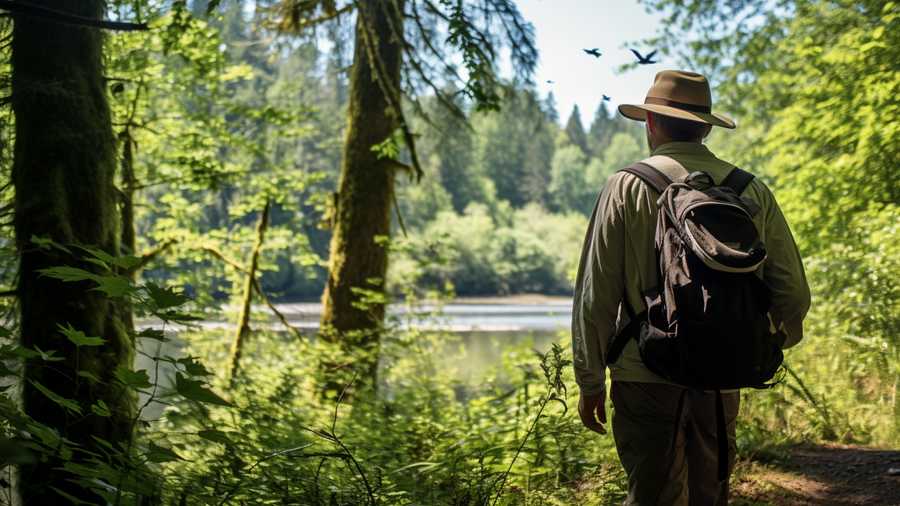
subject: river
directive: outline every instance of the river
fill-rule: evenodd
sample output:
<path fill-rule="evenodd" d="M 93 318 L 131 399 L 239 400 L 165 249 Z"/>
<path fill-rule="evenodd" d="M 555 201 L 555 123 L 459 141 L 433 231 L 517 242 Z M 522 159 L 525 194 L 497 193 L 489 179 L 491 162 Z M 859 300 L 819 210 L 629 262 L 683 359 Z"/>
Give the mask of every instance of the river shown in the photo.
<path fill-rule="evenodd" d="M 458 337 L 450 343 L 455 353 L 446 353 L 452 360 L 448 365 L 457 371 L 460 380 L 466 382 L 477 381 L 482 374 L 500 361 L 505 350 L 524 343 L 538 350 L 546 350 L 551 342 L 557 339 L 560 332 L 569 329 L 571 316 L 571 299 L 556 297 L 534 296 L 503 298 L 462 299 L 439 305 L 418 305 L 411 307 L 398 304 L 388 308 L 388 321 L 394 325 L 444 331 Z M 315 303 L 276 303 L 276 309 L 284 315 L 291 326 L 313 335 L 318 326 L 322 305 Z M 267 327 L 277 331 L 285 328 L 265 306 L 254 307 L 253 328 Z M 233 334 L 236 322 L 222 319 L 213 319 L 198 323 L 204 329 L 224 329 L 229 340 Z M 180 328 L 169 326 L 167 333 L 172 340 L 163 347 L 162 354 L 178 355 L 183 344 L 178 338 Z M 136 360 L 136 369 L 147 369 L 153 381 L 153 361 L 140 353 Z M 164 364 L 160 374 L 161 385 L 170 385 L 171 373 Z M 144 351 L 152 355 L 156 353 L 155 342 L 142 340 Z M 158 415 L 162 406 L 152 406 L 145 415 L 151 418 Z M 158 322 L 144 321 L 138 323 L 138 328 L 159 327 Z"/>

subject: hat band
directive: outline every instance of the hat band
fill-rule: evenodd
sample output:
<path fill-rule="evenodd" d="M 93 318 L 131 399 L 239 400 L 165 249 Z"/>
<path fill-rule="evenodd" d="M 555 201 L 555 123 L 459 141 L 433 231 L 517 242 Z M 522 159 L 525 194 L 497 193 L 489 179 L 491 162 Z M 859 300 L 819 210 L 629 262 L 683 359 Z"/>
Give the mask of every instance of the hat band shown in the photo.
<path fill-rule="evenodd" d="M 706 106 L 686 103 L 662 98 L 652 97 L 646 97 L 644 104 L 665 105 L 693 112 L 709 114 L 711 113 L 711 106 Z"/>

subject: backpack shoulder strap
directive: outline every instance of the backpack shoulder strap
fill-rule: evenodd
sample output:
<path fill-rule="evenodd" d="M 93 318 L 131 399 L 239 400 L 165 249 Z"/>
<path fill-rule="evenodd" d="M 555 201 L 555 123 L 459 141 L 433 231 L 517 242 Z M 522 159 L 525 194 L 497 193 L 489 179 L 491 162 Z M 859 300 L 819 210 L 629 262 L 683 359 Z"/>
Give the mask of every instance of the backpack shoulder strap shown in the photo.
<path fill-rule="evenodd" d="M 688 174 L 688 170 L 673 158 L 662 155 L 656 155 L 645 159 L 621 170 L 633 174 L 650 186 L 660 194 L 671 184 L 676 181 L 682 181 Z"/>
<path fill-rule="evenodd" d="M 652 166 L 643 162 L 639 162 L 620 170 L 623 172 L 627 172 L 639 178 L 652 188 L 660 195 L 673 182 L 670 178 Z"/>
<path fill-rule="evenodd" d="M 725 178 L 720 185 L 730 187 L 739 197 L 755 177 L 754 175 L 739 168 L 735 167 Z"/>

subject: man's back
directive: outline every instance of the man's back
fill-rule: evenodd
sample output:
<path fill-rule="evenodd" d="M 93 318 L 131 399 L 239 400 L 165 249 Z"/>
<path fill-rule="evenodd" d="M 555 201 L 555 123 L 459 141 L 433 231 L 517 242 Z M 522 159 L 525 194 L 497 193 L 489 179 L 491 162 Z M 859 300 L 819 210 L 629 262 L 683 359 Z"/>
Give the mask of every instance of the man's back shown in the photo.
<path fill-rule="evenodd" d="M 609 178 L 598 202 L 587 239 L 586 250 L 593 252 L 585 261 L 576 281 L 576 297 L 582 300 L 575 305 L 575 322 L 579 317 L 587 321 L 583 329 L 573 329 L 576 371 L 583 370 L 579 377 L 579 384 L 594 391 L 603 390 L 596 382 L 604 379 L 602 359 L 617 327 L 621 327 L 624 311 L 618 303 L 626 297 L 633 308 L 643 308 L 642 293 L 655 287 L 658 279 L 654 243 L 657 213 L 656 192 L 632 174 L 619 172 Z M 796 344 L 802 337 L 802 320 L 809 306 L 809 293 L 798 251 L 785 219 L 773 195 L 763 182 L 756 177 L 742 194 L 761 206 L 753 221 L 768 252 L 767 260 L 758 273 L 771 288 L 773 296 L 772 315 L 776 325 L 782 325 L 787 336 L 786 347 Z M 705 171 L 718 183 L 722 181 L 735 166 L 718 158 L 702 144 L 693 142 L 670 142 L 655 149 L 651 155 L 672 158 L 689 171 Z M 639 356 L 635 342 L 630 341 L 617 362 L 609 365 L 613 380 L 667 383 L 663 379 L 646 369 Z M 661 170 L 675 180 L 684 175 L 680 168 L 671 168 L 662 163 Z M 600 319 L 604 313 L 614 315 L 605 322 Z M 601 276 L 591 272 L 591 267 L 599 267 Z M 592 332 L 597 342 L 590 343 Z"/>
<path fill-rule="evenodd" d="M 728 480 L 736 453 L 735 425 L 740 402 L 740 392 L 710 392 L 668 383 L 648 370 L 642 361 L 634 340 L 630 338 L 623 352 L 610 367 L 613 381 L 611 397 L 614 408 L 612 427 L 619 456 L 630 482 L 626 504 L 727 504 Z M 658 212 L 657 192 L 632 173 L 618 172 L 609 178 L 594 209 L 584 243 L 575 284 L 572 327 L 573 364 L 580 391 L 578 411 L 583 425 L 598 433 L 606 432 L 606 362 L 611 340 L 626 322 L 624 300 L 638 315 L 645 309 L 642 295 L 659 285 L 655 238 Z M 642 104 L 621 104 L 618 112 L 632 120 L 646 122 L 647 141 L 653 150 L 650 165 L 677 182 L 690 172 L 704 171 L 719 185 L 735 167 L 717 158 L 701 143 L 712 127 L 735 128 L 734 121 L 712 110 L 711 92 L 705 76 L 686 71 L 661 71 Z M 810 305 L 809 291 L 797 248 L 783 215 L 767 186 L 755 178 L 742 194 L 760 207 L 752 220 L 769 256 L 757 271 L 772 293 L 771 320 L 785 335 L 785 347 L 795 344 L 802 338 L 802 321 Z M 738 329 L 726 338 L 736 338 Z M 687 347 L 674 353 L 689 352 Z"/>
<path fill-rule="evenodd" d="M 787 338 L 785 348 L 796 344 L 802 337 L 802 320 L 809 305 L 809 295 L 798 252 L 782 213 L 772 193 L 761 180 L 755 177 L 743 194 L 760 206 L 760 210 L 754 217 L 754 223 L 768 252 L 768 258 L 757 274 L 766 281 L 773 294 L 773 317 L 777 323 L 783 322 Z M 643 307 L 641 294 L 656 286 L 657 261 L 654 250 L 655 231 L 658 209 L 656 192 L 632 174 L 618 173 L 608 180 L 609 192 L 622 195 L 622 205 L 625 221 L 624 287 L 630 304 L 635 308 Z M 653 157 L 670 157 L 690 172 L 701 171 L 710 174 L 716 183 L 721 183 L 735 166 L 720 159 L 701 143 L 673 142 L 661 146 L 652 152 Z M 646 369 L 640 359 L 635 342 L 630 342 L 619 360 L 609 366 L 613 380 L 634 381 L 665 381 Z M 658 168 L 675 180 L 684 176 L 682 168 L 661 160 Z"/>

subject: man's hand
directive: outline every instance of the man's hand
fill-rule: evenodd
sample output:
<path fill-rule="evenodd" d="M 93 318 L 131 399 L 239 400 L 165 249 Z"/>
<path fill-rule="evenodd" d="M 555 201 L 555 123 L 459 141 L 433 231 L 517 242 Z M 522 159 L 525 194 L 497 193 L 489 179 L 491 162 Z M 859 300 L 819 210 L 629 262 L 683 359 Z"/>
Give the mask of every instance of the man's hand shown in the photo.
<path fill-rule="evenodd" d="M 605 393 L 598 395 L 588 395 L 580 394 L 578 408 L 579 415 L 584 426 L 591 430 L 600 434 L 607 434 L 604 425 L 607 421 L 605 411 Z"/>

